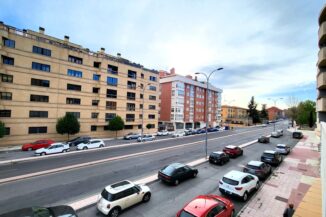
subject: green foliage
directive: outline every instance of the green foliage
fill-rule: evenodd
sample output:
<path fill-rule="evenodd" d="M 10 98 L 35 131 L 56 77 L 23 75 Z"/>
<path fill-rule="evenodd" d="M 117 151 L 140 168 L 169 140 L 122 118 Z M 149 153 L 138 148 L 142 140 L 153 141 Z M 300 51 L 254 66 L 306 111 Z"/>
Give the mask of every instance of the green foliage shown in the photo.
<path fill-rule="evenodd" d="M 300 125 L 309 125 L 313 126 L 316 121 L 316 104 L 315 102 L 310 100 L 307 100 L 303 102 L 298 103 L 297 110 L 296 122 Z"/>
<path fill-rule="evenodd" d="M 151 124 L 147 124 L 146 127 L 148 130 L 152 128 L 152 125 Z"/>
<path fill-rule="evenodd" d="M 116 139 L 117 137 L 117 132 L 123 129 L 124 127 L 124 123 L 123 119 L 119 116 L 116 116 L 116 117 L 109 121 L 108 125 L 108 129 L 111 131 L 115 131 L 116 133 Z"/>
<path fill-rule="evenodd" d="M 249 113 L 249 117 L 251 117 L 253 121 L 254 125 L 256 123 L 260 123 L 260 119 L 258 110 L 257 109 L 257 104 L 254 99 L 254 97 L 253 95 L 248 105 Z"/>
<path fill-rule="evenodd" d="M 5 124 L 2 122 L 0 122 L 0 138 L 2 138 L 5 134 Z"/>
<path fill-rule="evenodd" d="M 60 135 L 66 134 L 68 135 L 68 139 L 69 139 L 69 135 L 73 135 L 79 133 L 80 129 L 80 124 L 76 117 L 72 114 L 71 113 L 67 113 L 64 117 L 62 117 L 57 120 L 56 129 L 57 133 L 62 134 Z"/>
<path fill-rule="evenodd" d="M 266 105 L 264 105 L 266 104 L 262 105 L 262 109 L 260 113 L 260 118 L 263 119 L 267 120 L 268 118 L 268 111 L 266 109 Z"/>

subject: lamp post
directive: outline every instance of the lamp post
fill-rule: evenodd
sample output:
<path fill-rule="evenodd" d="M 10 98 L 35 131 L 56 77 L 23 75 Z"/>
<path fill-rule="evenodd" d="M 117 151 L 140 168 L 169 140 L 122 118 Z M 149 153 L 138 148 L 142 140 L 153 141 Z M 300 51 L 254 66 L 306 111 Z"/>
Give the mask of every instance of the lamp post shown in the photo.
<path fill-rule="evenodd" d="M 148 84 L 141 86 L 142 85 L 137 86 L 142 89 L 142 97 L 143 95 L 142 100 L 142 123 L 141 127 L 142 125 L 141 130 L 141 141 L 143 141 L 143 137 L 144 125 L 144 95 L 145 87 L 149 86 L 151 83 L 146 83 Z"/>
<path fill-rule="evenodd" d="M 277 98 L 268 98 L 268 100 L 270 100 L 274 102 L 274 107 L 276 107 L 276 102 L 279 100 L 283 100 L 283 98 L 281 97 Z M 274 130 L 273 130 L 275 133 L 275 124 L 276 124 L 274 120 Z"/>
<path fill-rule="evenodd" d="M 207 145 L 208 139 L 207 133 L 208 127 L 208 98 L 209 82 L 210 76 L 216 71 L 223 70 L 222 66 L 221 68 L 218 68 L 212 71 L 211 71 L 209 75 L 204 74 L 206 73 L 197 72 L 194 74 L 198 75 L 200 74 L 205 76 L 206 80 L 206 86 L 207 84 L 206 89 L 206 103 L 205 107 L 206 107 L 205 111 L 206 123 L 206 130 L 205 135 L 206 133 L 205 142 L 205 159 L 207 159 L 207 149 L 208 143 Z"/>

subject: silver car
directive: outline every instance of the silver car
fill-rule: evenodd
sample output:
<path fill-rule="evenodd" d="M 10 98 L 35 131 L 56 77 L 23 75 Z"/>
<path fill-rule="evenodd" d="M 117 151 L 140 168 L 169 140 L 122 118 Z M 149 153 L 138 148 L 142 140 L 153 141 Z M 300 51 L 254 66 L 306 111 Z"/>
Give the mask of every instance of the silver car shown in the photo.
<path fill-rule="evenodd" d="M 288 145 L 284 144 L 277 144 L 276 149 L 276 151 L 280 153 L 281 154 L 286 154 L 286 155 L 290 153 L 291 149 Z"/>

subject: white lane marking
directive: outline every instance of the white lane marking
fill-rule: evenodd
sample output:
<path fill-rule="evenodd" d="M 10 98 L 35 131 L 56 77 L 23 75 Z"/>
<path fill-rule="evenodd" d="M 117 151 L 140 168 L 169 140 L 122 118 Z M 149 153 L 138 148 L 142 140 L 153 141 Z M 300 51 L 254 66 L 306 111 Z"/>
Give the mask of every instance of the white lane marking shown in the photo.
<path fill-rule="evenodd" d="M 29 157 L 27 158 L 23 158 L 10 160 L 0 161 L 0 165 L 3 164 L 10 164 L 27 161 L 38 160 L 46 158 L 56 157 L 66 155 L 76 154 L 81 152 L 85 152 L 98 151 L 104 149 L 112 149 L 126 147 L 130 146 L 147 144 L 155 142 L 165 141 L 170 139 L 169 137 L 168 139 L 165 139 L 150 141 L 142 143 L 139 142 L 135 143 L 130 143 L 118 145 L 109 146 L 101 148 L 90 149 L 86 150 L 74 151 L 63 153 L 50 155 Z M 248 133 L 254 132 L 266 129 L 267 128 L 262 128 L 264 129 L 259 129 L 248 131 L 238 133 L 224 136 L 219 137 L 210 139 L 207 140 L 209 141 L 216 140 L 229 137 L 243 134 Z M 171 139 L 175 139 L 188 138 L 186 137 L 183 137 L 179 138 L 171 138 Z M 202 141 L 197 141 L 200 142 L 204 142 Z"/>

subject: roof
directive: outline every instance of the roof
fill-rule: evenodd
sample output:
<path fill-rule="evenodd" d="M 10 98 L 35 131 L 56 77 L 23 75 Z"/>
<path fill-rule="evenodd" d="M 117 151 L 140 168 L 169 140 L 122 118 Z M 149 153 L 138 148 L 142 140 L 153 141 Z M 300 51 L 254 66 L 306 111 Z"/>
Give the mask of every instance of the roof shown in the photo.
<path fill-rule="evenodd" d="M 130 181 L 126 180 L 122 181 L 121 181 L 105 187 L 106 190 L 110 193 L 114 194 L 119 192 L 124 191 L 124 190 L 134 186 L 136 185 Z"/>
<path fill-rule="evenodd" d="M 275 154 L 277 152 L 273 150 L 265 150 L 264 153 L 273 154 Z"/>
<path fill-rule="evenodd" d="M 234 170 L 233 170 L 229 172 L 225 175 L 224 176 L 224 177 L 234 180 L 242 180 L 246 175 L 247 177 L 247 173 L 242 172 Z"/>
<path fill-rule="evenodd" d="M 199 195 L 190 202 L 184 207 L 184 210 L 196 216 L 201 216 L 213 207 L 222 202 L 219 201 L 211 196 L 207 195 Z"/>
<path fill-rule="evenodd" d="M 230 149 L 234 149 L 238 146 L 231 145 L 228 145 L 224 147 Z"/>
<path fill-rule="evenodd" d="M 250 165 L 258 167 L 262 165 L 260 164 L 263 164 L 263 162 L 259 161 L 251 161 L 246 165 Z"/>

